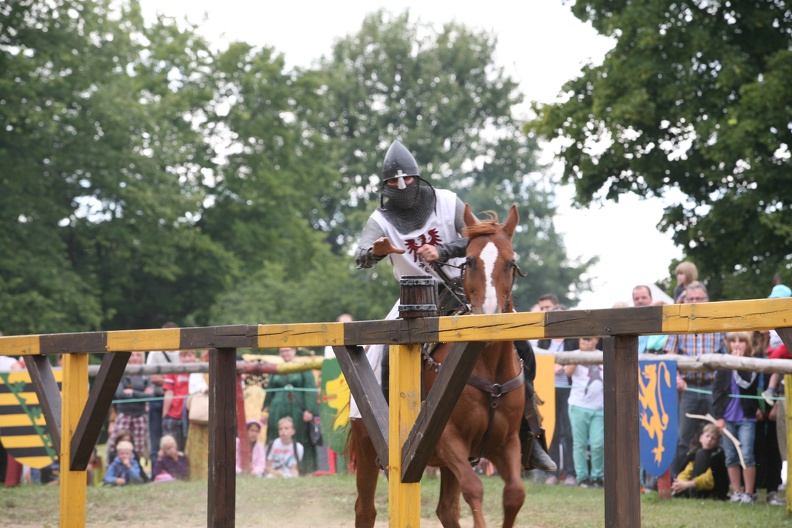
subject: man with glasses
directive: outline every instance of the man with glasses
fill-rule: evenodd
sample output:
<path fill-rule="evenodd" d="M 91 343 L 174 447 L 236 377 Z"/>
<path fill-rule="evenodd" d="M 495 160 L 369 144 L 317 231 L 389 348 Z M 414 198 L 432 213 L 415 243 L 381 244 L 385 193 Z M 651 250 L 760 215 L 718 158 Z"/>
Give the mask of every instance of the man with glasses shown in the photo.
<path fill-rule="evenodd" d="M 692 441 L 697 437 L 700 424 L 700 420 L 686 417 L 686 414 L 706 415 L 712 413 L 712 386 L 714 379 L 714 372 L 686 372 L 678 374 L 677 387 L 679 394 L 679 408 L 678 443 L 674 461 L 671 468 L 672 476 L 676 476 L 683 468 L 681 466 Z M 725 349 L 724 334 L 718 332 L 705 334 L 670 335 L 663 350 L 669 354 L 684 354 L 690 356 L 699 356 L 706 354 L 723 353 Z M 688 304 L 709 302 L 707 289 L 701 282 L 695 281 L 688 285 L 684 303 Z"/>

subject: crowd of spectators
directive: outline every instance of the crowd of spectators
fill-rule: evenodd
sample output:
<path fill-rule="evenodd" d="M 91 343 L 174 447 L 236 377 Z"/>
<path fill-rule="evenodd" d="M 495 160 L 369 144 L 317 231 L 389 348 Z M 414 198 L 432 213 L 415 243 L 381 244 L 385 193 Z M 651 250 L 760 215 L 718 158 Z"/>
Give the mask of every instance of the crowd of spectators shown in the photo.
<path fill-rule="evenodd" d="M 767 504 L 776 506 L 786 504 L 781 489 L 783 456 L 786 452 L 786 433 L 778 430 L 784 422 L 783 376 L 721 368 L 716 372 L 679 372 L 676 381 L 678 396 L 678 440 L 670 471 L 673 494 L 677 496 L 718 498 L 744 504 L 757 504 L 760 489 L 765 489 L 764 499 Z M 597 487 L 603 486 L 601 456 L 604 434 L 599 414 L 602 408 L 602 366 L 597 368 L 555 364 L 556 424 L 550 454 L 559 467 L 558 473 L 549 476 L 539 475 L 537 480 L 547 483 Z M 775 331 L 757 331 L 645 336 L 638 340 L 638 353 L 700 355 L 709 354 L 730 354 L 737 357 L 778 358 L 792 359 L 786 346 Z M 698 271 L 693 263 L 685 261 L 676 267 L 677 282 L 673 297 L 674 302 L 689 304 L 711 302 L 706 286 L 698 280 Z M 592 350 L 596 338 L 540 340 L 535 344 L 550 352 Z M 632 290 L 633 306 L 640 307 L 655 305 L 650 286 L 638 285 Z M 540 297 L 534 310 L 543 311 L 565 309 L 551 293 Z M 777 277 L 769 298 L 792 297 L 792 291 Z M 647 479 L 647 491 L 656 490 L 656 481 Z M 712 416 L 713 424 L 693 416 Z M 613 307 L 627 307 L 626 302 Z"/>
<path fill-rule="evenodd" d="M 97 467 L 101 472 L 99 483 L 114 486 L 208 478 L 209 427 L 207 418 L 195 419 L 189 411 L 192 398 L 207 397 L 209 376 L 201 373 L 173 373 L 159 375 L 125 374 L 117 387 L 107 424 L 106 448 L 101 455 L 95 451 L 87 472 L 89 484 L 94 485 L 94 471 Z M 318 390 L 311 370 L 281 375 L 271 374 L 261 419 L 249 419 L 243 441 L 251 443 L 247 453 L 251 457 L 246 465 L 240 458 L 240 444 L 237 438 L 237 473 L 259 477 L 297 476 L 310 474 L 317 469 L 316 447 L 308 440 L 307 425 L 318 422 Z M 60 471 L 58 461 L 40 470 L 22 466 L 0 446 L 2 461 L 0 465 L 0 484 L 11 486 L 27 483 L 58 484 Z M 164 365 L 196 362 L 196 353 L 192 350 L 148 352 L 130 352 L 129 365 Z M 22 370 L 26 368 L 23 359 L 0 356 L 0 371 Z M 296 354 L 295 348 L 283 348 L 278 351 L 285 363 L 291 362 Z M 199 351 L 201 362 L 209 362 L 208 350 Z M 168 323 L 162 328 L 176 328 L 175 323 Z"/>

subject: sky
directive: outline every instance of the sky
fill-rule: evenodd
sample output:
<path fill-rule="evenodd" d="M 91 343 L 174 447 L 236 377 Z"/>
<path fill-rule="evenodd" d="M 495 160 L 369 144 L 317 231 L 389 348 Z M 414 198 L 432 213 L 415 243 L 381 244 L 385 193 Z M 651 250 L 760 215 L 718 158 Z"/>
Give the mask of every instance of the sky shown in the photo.
<path fill-rule="evenodd" d="M 254 45 L 269 46 L 283 54 L 288 66 L 310 66 L 313 61 L 329 53 L 335 40 L 358 31 L 365 16 L 381 8 L 397 14 L 408 10 L 415 21 L 438 25 L 453 21 L 495 34 L 498 40 L 495 60 L 519 83 L 527 101 L 553 102 L 562 85 L 579 74 L 581 66 L 589 62 L 599 63 L 614 42 L 599 35 L 588 25 L 574 18 L 566 1 L 542 1 L 518 2 L 497 0 L 474 3 L 450 3 L 446 1 L 360 0 L 321 2 L 315 0 L 268 2 L 251 0 L 140 0 L 146 17 L 157 12 L 198 24 L 203 35 L 220 47 L 231 41 L 245 41 Z M 556 229 L 562 234 L 569 258 L 599 256 L 599 263 L 590 269 L 593 291 L 582 295 L 577 309 L 609 308 L 618 300 L 630 303 L 633 286 L 652 283 L 667 278 L 670 261 L 683 255 L 668 236 L 655 228 L 661 217 L 664 204 L 660 199 L 645 200 L 634 195 L 623 195 L 618 203 L 593 204 L 589 209 L 574 209 L 570 207 L 573 190 L 565 185 L 557 190 L 558 213 L 555 218 Z M 553 160 L 551 145 L 545 145 L 542 160 L 549 163 Z M 560 175 L 560 165 L 556 162 L 551 169 L 556 178 Z"/>

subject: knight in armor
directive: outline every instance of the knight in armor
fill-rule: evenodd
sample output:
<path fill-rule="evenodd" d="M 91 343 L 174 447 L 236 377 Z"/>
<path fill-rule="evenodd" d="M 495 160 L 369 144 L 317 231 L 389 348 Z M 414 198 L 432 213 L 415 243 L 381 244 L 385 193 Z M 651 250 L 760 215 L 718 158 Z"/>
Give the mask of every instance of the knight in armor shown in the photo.
<path fill-rule="evenodd" d="M 385 257 L 389 258 L 398 281 L 403 276 L 427 275 L 433 277 L 439 282 L 441 315 L 446 315 L 455 308 L 443 304 L 443 291 L 455 290 L 453 283 L 459 284 L 460 272 L 458 267 L 449 266 L 439 270 L 433 263 L 449 263 L 458 266 L 464 261 L 468 241 L 461 234 L 465 225 L 463 217 L 465 205 L 457 195 L 449 190 L 437 189 L 420 176 L 420 171 L 414 156 L 398 141 L 394 141 L 387 151 L 383 165 L 380 204 L 367 221 L 355 252 L 355 260 L 358 268 L 372 268 Z M 523 439 L 523 465 L 527 468 L 535 468 L 545 471 L 556 471 L 555 465 L 540 442 L 542 435 L 540 429 L 534 430 L 526 417 L 530 414 L 536 417 L 532 390 L 530 398 L 526 398 L 526 410 L 521 435 Z M 367 356 L 380 383 L 388 378 L 380 369 L 388 347 L 384 345 L 374 345 L 368 350 Z M 360 414 L 353 398 L 350 403 L 350 419 L 360 418 Z M 386 319 L 398 318 L 398 299 Z M 451 296 L 456 298 L 458 291 Z"/>
<path fill-rule="evenodd" d="M 394 141 L 387 151 L 383 165 L 380 205 L 369 218 L 361 236 L 355 256 L 358 268 L 371 268 L 387 256 L 392 262 L 397 280 L 406 275 L 431 275 L 439 278 L 430 264 L 435 261 L 445 262 L 465 257 L 467 240 L 462 237 L 464 204 L 453 192 L 435 188 L 420 176 L 420 172 L 414 157 L 399 141 Z M 459 269 L 448 268 L 447 273 L 451 278 L 459 277 Z"/>

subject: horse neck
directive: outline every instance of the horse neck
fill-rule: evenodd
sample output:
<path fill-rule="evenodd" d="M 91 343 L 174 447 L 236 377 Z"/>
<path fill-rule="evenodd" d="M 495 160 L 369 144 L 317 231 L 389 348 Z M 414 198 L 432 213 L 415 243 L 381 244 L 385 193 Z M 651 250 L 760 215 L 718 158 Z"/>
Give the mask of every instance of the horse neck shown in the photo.
<path fill-rule="evenodd" d="M 513 342 L 494 342 L 488 343 L 481 355 L 478 366 L 475 370 L 482 370 L 476 374 L 496 383 L 503 383 L 515 377 L 519 374 L 519 364 Z"/>

